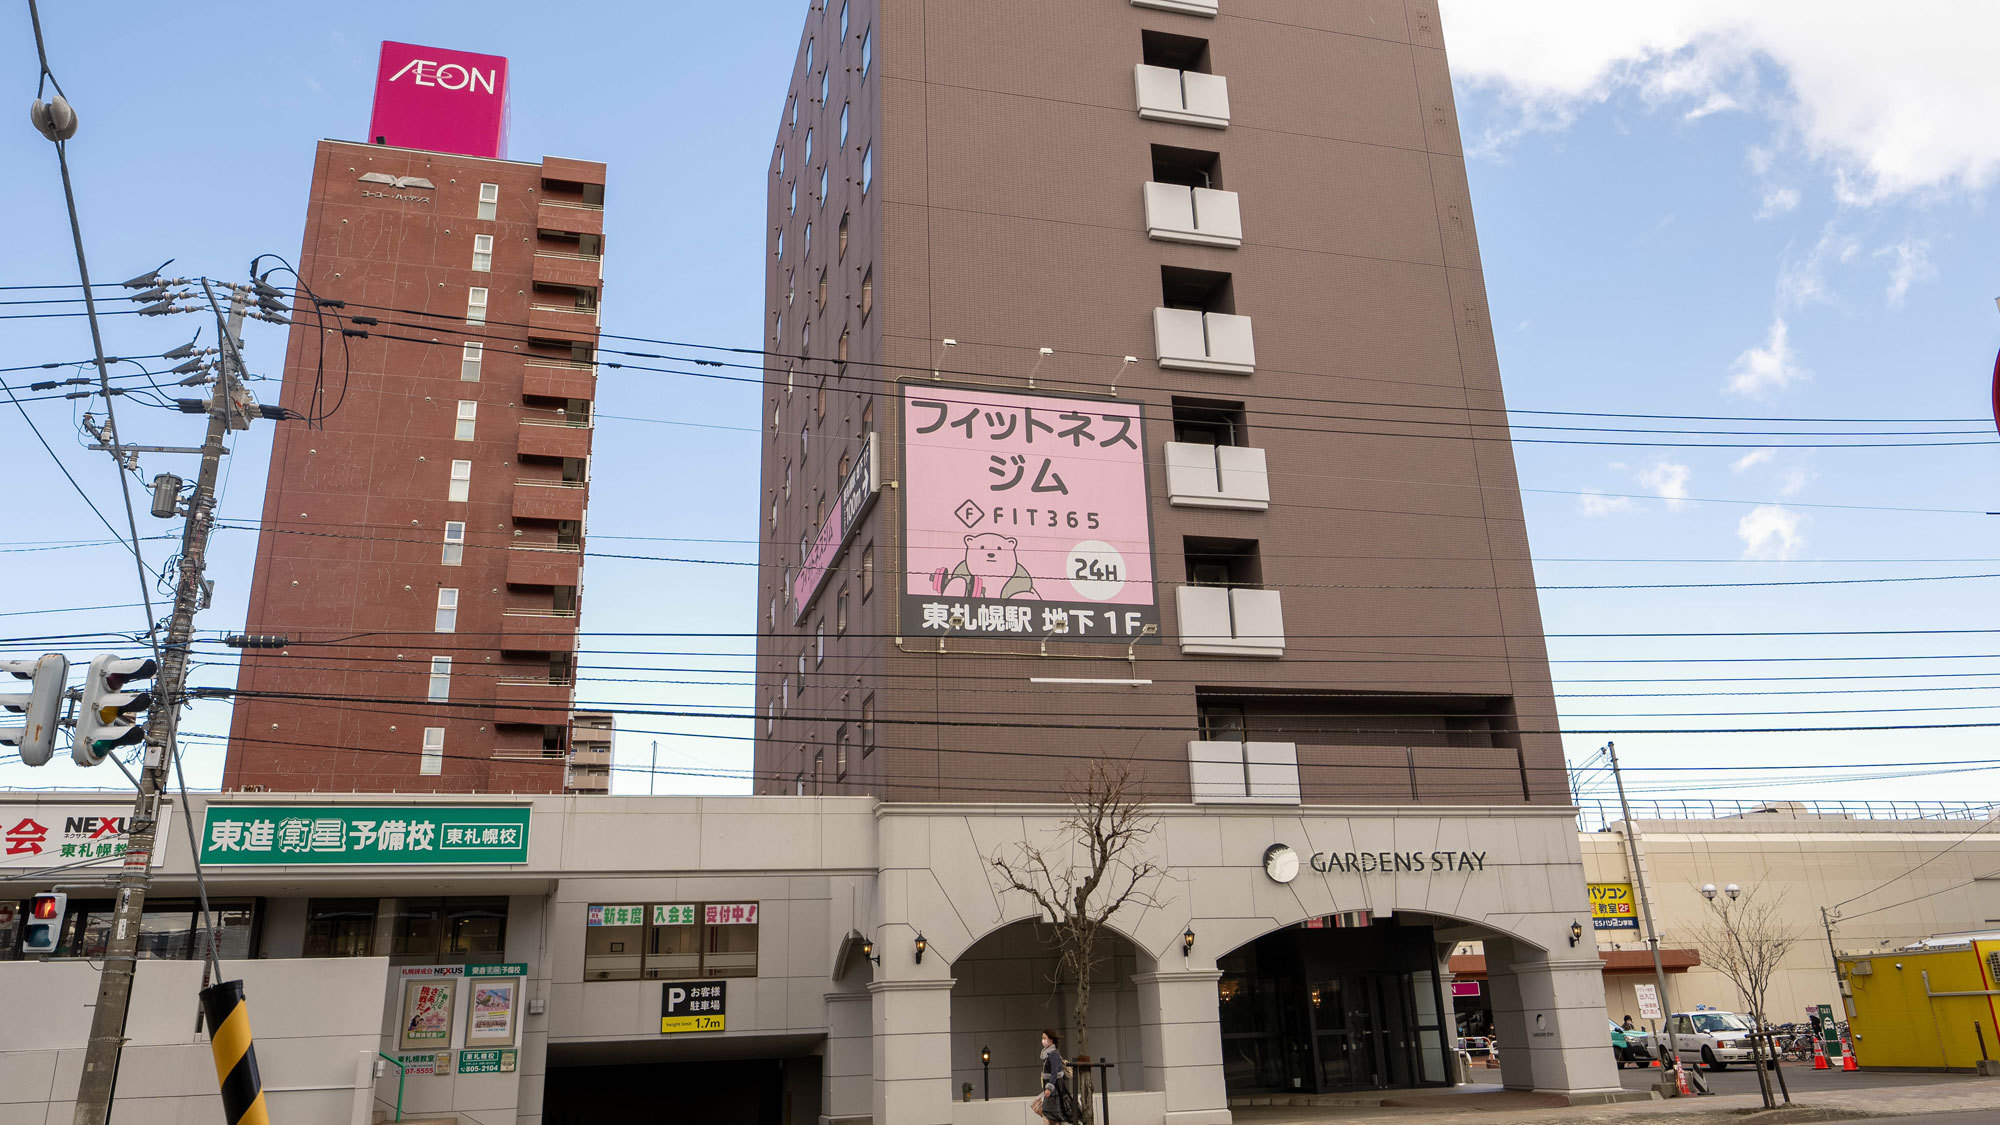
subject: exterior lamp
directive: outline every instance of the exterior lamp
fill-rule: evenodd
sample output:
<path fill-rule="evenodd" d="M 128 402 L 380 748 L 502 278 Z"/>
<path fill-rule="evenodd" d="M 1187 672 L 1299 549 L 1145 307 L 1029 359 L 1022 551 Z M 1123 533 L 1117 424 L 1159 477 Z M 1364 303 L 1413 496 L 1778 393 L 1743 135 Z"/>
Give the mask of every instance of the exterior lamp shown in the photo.
<path fill-rule="evenodd" d="M 990 1100 L 990 1062 L 991 1056 L 990 1047 L 982 1046 L 980 1057 L 982 1065 L 983 1085 L 983 1100 Z"/>
<path fill-rule="evenodd" d="M 1181 936 L 1182 942 L 1184 960 L 1190 955 L 1195 941 L 1195 934 L 1190 925 Z"/>
<path fill-rule="evenodd" d="M 916 963 L 921 964 L 923 957 L 928 945 L 927 940 L 920 930 L 915 939 L 915 957 Z"/>
<path fill-rule="evenodd" d="M 1725 886 L 1724 891 L 1731 900 L 1736 900 L 1739 896 L 1741 892 L 1741 887 L 1733 882 Z"/>
<path fill-rule="evenodd" d="M 860 948 L 864 959 L 869 961 L 879 966 L 881 962 L 881 957 L 874 953 L 872 941 L 864 940 L 861 944 Z"/>
<path fill-rule="evenodd" d="M 1569 929 L 1569 946 L 1574 947 L 1579 943 L 1584 931 L 1579 921 L 1573 920 L 1572 924 Z"/>
<path fill-rule="evenodd" d="M 1711 883 L 1701 885 L 1700 892 L 1704 897 L 1712 902 L 1717 892 L 1716 886 Z"/>

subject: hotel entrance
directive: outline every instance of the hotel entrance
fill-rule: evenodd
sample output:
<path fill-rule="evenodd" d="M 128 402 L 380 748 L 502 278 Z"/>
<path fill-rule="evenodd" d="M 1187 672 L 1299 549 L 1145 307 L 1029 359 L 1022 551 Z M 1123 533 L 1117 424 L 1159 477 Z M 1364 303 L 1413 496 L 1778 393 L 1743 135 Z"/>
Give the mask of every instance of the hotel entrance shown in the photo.
<path fill-rule="evenodd" d="M 1389 918 L 1372 925 L 1340 927 L 1319 919 L 1268 934 L 1220 959 L 1219 1016 L 1225 1077 L 1230 1094 L 1373 1090 L 1449 1084 L 1449 1010 L 1441 1001 L 1433 933 L 1429 926 L 1397 926 Z"/>

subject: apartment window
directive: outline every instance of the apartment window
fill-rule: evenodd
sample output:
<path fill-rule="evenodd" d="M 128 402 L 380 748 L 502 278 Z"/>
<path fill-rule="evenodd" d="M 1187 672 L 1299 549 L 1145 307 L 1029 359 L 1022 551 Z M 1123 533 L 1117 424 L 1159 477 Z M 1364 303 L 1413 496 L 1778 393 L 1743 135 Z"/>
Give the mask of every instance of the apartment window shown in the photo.
<path fill-rule="evenodd" d="M 872 753 L 876 746 L 875 731 L 875 700 L 872 694 L 864 699 L 861 708 L 861 741 L 862 753 L 864 757 Z"/>
<path fill-rule="evenodd" d="M 423 736 L 420 765 L 420 775 L 440 775 L 442 771 L 442 761 L 445 731 L 444 727 L 425 727 L 423 731 Z"/>
<path fill-rule="evenodd" d="M 837 730 L 836 735 L 835 772 L 836 780 L 844 779 L 848 771 L 850 733 L 847 725 L 843 724 Z"/>
<path fill-rule="evenodd" d="M 837 342 L 836 355 L 837 361 L 843 364 L 849 359 L 850 330 L 844 328 Z"/>
<path fill-rule="evenodd" d="M 1261 567 L 1257 540 L 1198 537 L 1185 537 L 1184 542 L 1187 581 L 1194 585 L 1254 588 L 1261 585 Z"/>
<path fill-rule="evenodd" d="M 779 260 L 782 260 L 784 255 L 784 234 L 783 230 L 778 230 L 776 240 L 776 255 Z"/>
<path fill-rule="evenodd" d="M 784 462 L 783 469 L 782 490 L 784 499 L 789 499 L 792 491 L 792 471 L 789 459 Z"/>
<path fill-rule="evenodd" d="M 492 256 L 494 237 L 489 234 L 478 234 L 473 237 L 474 248 L 471 269 L 477 272 L 491 272 Z"/>
<path fill-rule="evenodd" d="M 872 542 L 864 548 L 861 556 L 860 579 L 861 598 L 865 603 L 873 593 L 875 585 L 875 563 Z"/>
<path fill-rule="evenodd" d="M 870 70 L 872 59 L 872 26 L 864 30 L 860 44 L 860 56 L 861 60 L 860 71 L 861 77 L 865 80 Z"/>
<path fill-rule="evenodd" d="M 865 272 L 861 285 L 860 306 L 862 319 L 864 323 L 872 312 L 873 294 L 872 267 Z"/>
<path fill-rule="evenodd" d="M 861 417 L 860 436 L 865 437 L 871 433 L 873 428 L 873 403 L 871 399 L 864 407 Z"/>
<path fill-rule="evenodd" d="M 1142 61 L 1147 65 L 1182 71 L 1209 72 L 1209 42 L 1205 39 L 1149 30 L 1142 32 Z"/>
<path fill-rule="evenodd" d="M 346 899 L 312 899 L 308 901 L 307 926 L 302 953 L 304 957 L 366 957 L 373 955 L 373 939 L 379 900 L 372 898 L 350 898 Z"/>
<path fill-rule="evenodd" d="M 809 77 L 813 69 L 813 65 L 815 44 L 814 40 L 809 38 L 804 57 L 804 70 Z"/>
<path fill-rule="evenodd" d="M 481 220 L 494 220 L 496 216 L 499 185 L 492 183 L 481 183 L 478 189 L 477 218 Z"/>
<path fill-rule="evenodd" d="M 844 146 L 849 134 L 849 120 L 850 104 L 845 102 L 839 116 L 839 142 Z"/>
<path fill-rule="evenodd" d="M 796 183 L 792 183 L 788 188 L 788 213 L 795 213 L 796 205 L 796 196 L 797 192 Z"/>
<path fill-rule="evenodd" d="M 817 623 L 816 629 L 814 666 L 816 668 L 822 665 L 826 656 L 825 634 L 825 622 L 823 618 Z"/>
<path fill-rule="evenodd" d="M 437 604 L 434 631 L 440 633 L 451 633 L 455 631 L 459 592 L 457 588 L 439 588 L 437 595 Z"/>
<path fill-rule="evenodd" d="M 872 143 L 864 151 L 862 162 L 862 169 L 861 184 L 864 197 L 872 186 Z"/>
<path fill-rule="evenodd" d="M 504 897 L 478 898 L 410 899 L 390 900 L 390 958 L 400 963 L 424 964 L 429 963 L 498 963 L 504 953 L 509 901 Z"/>
<path fill-rule="evenodd" d="M 839 20 L 840 35 L 843 41 L 847 38 L 848 28 L 848 0 L 842 0 L 840 11 Z"/>
<path fill-rule="evenodd" d="M 842 455 L 838 468 L 837 479 L 843 482 L 847 480 L 853 465 L 853 455 L 850 451 Z"/>
<path fill-rule="evenodd" d="M 811 251 L 813 226 L 810 221 L 804 226 L 802 241 L 802 253 L 809 256 Z"/>
<path fill-rule="evenodd" d="M 811 348 L 812 328 L 810 320 L 802 325 L 801 344 L 801 354 L 809 353 Z"/>
<path fill-rule="evenodd" d="M 472 400 L 459 400 L 457 407 L 454 438 L 459 441 L 471 441 L 475 439 L 476 419 L 478 402 Z"/>
<path fill-rule="evenodd" d="M 430 668 L 428 680 L 427 702 L 447 702 L 449 698 L 452 658 L 447 656 L 433 656 L 430 661 Z"/>
<path fill-rule="evenodd" d="M 1174 442 L 1232 447 L 1247 445 L 1244 420 L 1245 412 L 1243 403 L 1201 400 L 1176 397 L 1173 401 L 1172 412 Z"/>
<path fill-rule="evenodd" d="M 819 180 L 818 199 L 820 206 L 824 207 L 828 197 L 828 168 L 822 164 Z"/>
<path fill-rule="evenodd" d="M 838 258 L 844 261 L 844 255 L 848 246 L 849 236 L 849 222 L 850 214 L 844 211 L 838 226 Z"/>
<path fill-rule="evenodd" d="M 774 700 L 767 705 L 767 736 L 774 734 L 775 724 L 775 719 L 778 707 L 777 701 Z"/>
<path fill-rule="evenodd" d="M 829 99 L 830 67 L 822 70 L 820 82 L 820 103 L 823 107 Z"/>
<path fill-rule="evenodd" d="M 798 98 L 794 94 L 788 101 L 788 105 L 789 127 L 795 130 L 797 122 L 798 108 Z"/>
<path fill-rule="evenodd" d="M 782 179 L 784 174 L 786 164 L 785 159 L 785 153 L 781 143 L 777 149 L 777 160 L 776 175 Z M 792 103 L 788 103 L 788 108 L 790 107 Z"/>
<path fill-rule="evenodd" d="M 813 146 L 813 131 L 810 127 L 805 135 L 803 153 L 803 163 L 809 166 L 812 160 Z"/>
<path fill-rule="evenodd" d="M 453 460 L 451 464 L 447 498 L 448 502 L 466 502 L 469 498 L 469 488 L 472 466 L 471 460 Z"/>
<path fill-rule="evenodd" d="M 838 594 L 836 602 L 836 633 L 843 636 L 848 629 L 848 614 L 850 593 L 848 587 L 843 586 Z"/>
<path fill-rule="evenodd" d="M 480 382 L 483 359 L 483 342 L 467 342 L 463 344 L 461 363 L 461 382 Z"/>
<path fill-rule="evenodd" d="M 824 309 L 827 300 L 828 290 L 828 272 L 824 267 L 819 273 L 816 285 L 816 300 L 820 309 Z"/>
<path fill-rule="evenodd" d="M 782 709 L 788 711 L 790 702 L 790 678 L 786 677 L 781 682 L 781 690 L 779 702 Z"/>
<path fill-rule="evenodd" d="M 816 751 L 813 758 L 812 771 L 812 787 L 813 795 L 817 796 L 824 795 L 825 791 L 824 766 L 824 751 Z"/>
<path fill-rule="evenodd" d="M 462 565 L 464 550 L 466 524 L 461 521 L 447 521 L 444 526 L 444 536 L 441 563 L 446 566 L 457 566 Z"/>
<path fill-rule="evenodd" d="M 1222 189 L 1223 185 L 1220 169 L 1220 155 L 1214 152 L 1155 144 L 1151 146 L 1153 182 L 1197 188 Z"/>
<path fill-rule="evenodd" d="M 1230 273 L 1168 266 L 1162 266 L 1161 271 L 1163 305 L 1168 308 L 1235 314 L 1232 279 Z"/>
<path fill-rule="evenodd" d="M 810 427 L 808 423 L 801 427 L 800 444 L 800 460 L 802 464 L 808 459 L 810 448 Z"/>
<path fill-rule="evenodd" d="M 1230 741 L 1241 742 L 1247 740 L 1247 716 L 1245 707 L 1239 703 L 1201 702 L 1198 708 L 1199 728 L 1203 741 Z"/>
<path fill-rule="evenodd" d="M 807 687 L 806 653 L 802 650 L 797 657 L 797 674 L 800 687 L 800 693 L 802 697 Z"/>
<path fill-rule="evenodd" d="M 468 324 L 482 324 L 486 323 L 489 292 L 486 287 L 470 287 L 468 291 L 468 302 L 466 320 Z"/>

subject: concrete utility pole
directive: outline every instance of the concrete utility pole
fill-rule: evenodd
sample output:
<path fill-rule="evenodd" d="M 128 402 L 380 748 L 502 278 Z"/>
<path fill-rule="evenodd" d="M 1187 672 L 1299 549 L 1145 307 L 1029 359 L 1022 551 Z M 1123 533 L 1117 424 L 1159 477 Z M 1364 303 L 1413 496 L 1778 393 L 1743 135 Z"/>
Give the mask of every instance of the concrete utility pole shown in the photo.
<path fill-rule="evenodd" d="M 1844 1000 L 1840 990 L 1841 979 L 1837 953 L 1834 942 L 1831 925 L 1834 916 L 1827 907 L 1821 906 L 1820 911 L 1829 950 L 1831 968 L 1835 979 L 1836 987 L 1835 996 L 1836 1020 L 1844 1018 L 1846 1014 Z"/>
<path fill-rule="evenodd" d="M 1673 1028 L 1673 1007 L 1670 1000 L 1659 945 L 1659 939 L 1652 913 L 1640 856 L 1638 832 L 1629 805 L 1613 742 L 1607 742 L 1606 749 L 1619 795 L 1631 862 L 1632 874 L 1651 951 L 1657 986 L 1659 991 L 1672 1065 L 1663 1062 L 1662 1082 L 1668 1070 L 1679 1067 L 1678 1043 Z"/>
<path fill-rule="evenodd" d="M 188 507 L 172 616 L 161 648 L 154 706 L 150 710 L 142 771 L 128 831 L 128 848 L 117 881 L 116 906 L 105 955 L 73 1120 L 74 1125 L 106 1125 L 109 1119 L 136 966 L 136 950 L 150 878 L 151 853 L 156 839 L 160 799 L 168 777 L 180 701 L 183 697 L 193 622 L 204 593 L 205 554 L 213 522 L 214 494 L 238 378 L 242 373 L 239 349 L 248 289 L 236 288 L 226 326 L 217 318 L 223 332 L 220 360 L 199 473 Z M 213 304 L 214 292 L 205 280 L 203 286 Z"/>

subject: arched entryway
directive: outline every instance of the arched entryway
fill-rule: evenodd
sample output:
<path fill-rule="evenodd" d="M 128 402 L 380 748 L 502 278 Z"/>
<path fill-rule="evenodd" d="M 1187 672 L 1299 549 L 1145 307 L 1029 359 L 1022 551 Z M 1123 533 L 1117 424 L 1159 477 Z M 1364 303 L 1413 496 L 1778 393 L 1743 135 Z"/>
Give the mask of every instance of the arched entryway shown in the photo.
<path fill-rule="evenodd" d="M 1020 920 L 985 935 L 952 963 L 951 1050 L 954 1095 L 961 1095 L 969 1082 L 974 1100 L 984 1100 L 989 1087 L 993 1099 L 1030 1097 L 1039 1091 L 1038 1032 L 1047 1027 L 1061 1034 L 1066 1058 L 1085 1053 L 1073 1026 L 1076 984 L 1061 971 L 1049 925 Z M 1101 957 L 1092 976 L 1088 1054 L 1115 1063 L 1110 1088 L 1115 1092 L 1142 1088 L 1143 1066 L 1139 990 L 1134 978 L 1151 960 L 1123 936 L 1107 929 L 1100 940 Z M 991 1050 L 990 1070 L 982 1066 L 981 1051 Z"/>

